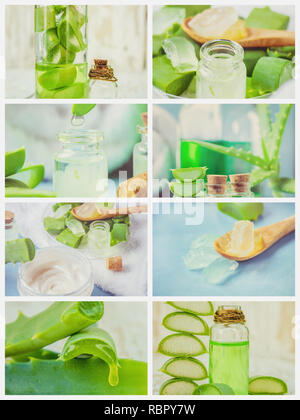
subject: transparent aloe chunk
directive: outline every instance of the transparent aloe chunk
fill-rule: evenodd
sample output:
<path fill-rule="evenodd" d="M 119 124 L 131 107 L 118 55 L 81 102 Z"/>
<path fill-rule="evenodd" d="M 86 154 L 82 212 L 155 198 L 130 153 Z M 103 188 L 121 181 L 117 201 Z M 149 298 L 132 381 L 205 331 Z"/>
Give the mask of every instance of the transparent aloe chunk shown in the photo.
<path fill-rule="evenodd" d="M 201 236 L 192 242 L 190 249 L 187 254 L 183 258 L 184 262 L 188 270 L 197 270 L 202 269 L 208 266 L 212 263 L 219 258 L 219 254 L 215 251 L 214 246 L 214 240 L 217 238 L 212 235 L 208 235 L 206 234 Z"/>
<path fill-rule="evenodd" d="M 221 284 L 225 282 L 237 269 L 239 265 L 238 262 L 221 257 L 218 257 L 202 271 L 201 275 L 203 279 L 207 282 L 211 284 Z"/>
<path fill-rule="evenodd" d="M 182 37 L 174 37 L 170 38 L 167 38 L 163 41 L 162 46 L 167 56 L 170 60 L 173 66 L 178 72 L 183 73 L 197 70 L 198 62 L 193 44 L 186 39 Z"/>
<path fill-rule="evenodd" d="M 176 23 L 181 24 L 186 17 L 186 13 L 184 8 L 172 7 L 162 7 L 153 14 L 153 35 L 162 34 L 170 28 Z"/>

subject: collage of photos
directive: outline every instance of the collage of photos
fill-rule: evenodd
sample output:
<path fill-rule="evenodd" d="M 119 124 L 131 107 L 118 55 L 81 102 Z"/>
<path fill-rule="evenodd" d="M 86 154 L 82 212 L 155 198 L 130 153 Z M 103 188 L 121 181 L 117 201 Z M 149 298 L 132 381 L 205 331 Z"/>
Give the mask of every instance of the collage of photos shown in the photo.
<path fill-rule="evenodd" d="M 297 161 L 296 27 L 297 6 L 293 4 L 261 3 L 174 4 L 170 1 L 116 4 L 108 2 L 53 5 L 43 1 L 39 4 L 5 4 L 3 8 L 5 65 L 2 130 L 3 163 L 1 199 L 3 224 L 2 289 L 0 296 L 0 329 L 6 332 L 0 344 L 4 365 L 0 370 L 0 399 L 94 399 L 115 404 L 115 415 L 144 410 L 150 404 L 191 403 L 198 409 L 202 400 L 298 399 L 297 350 L 298 289 L 297 280 Z M 128 399 L 128 411 L 121 411 Z"/>

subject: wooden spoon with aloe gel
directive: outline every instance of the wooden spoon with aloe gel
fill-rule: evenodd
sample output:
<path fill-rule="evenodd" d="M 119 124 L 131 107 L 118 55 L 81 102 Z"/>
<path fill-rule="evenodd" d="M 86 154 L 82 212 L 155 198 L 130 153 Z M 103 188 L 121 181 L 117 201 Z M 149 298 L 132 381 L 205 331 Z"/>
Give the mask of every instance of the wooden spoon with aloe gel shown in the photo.
<path fill-rule="evenodd" d="M 147 205 L 135 206 L 122 208 L 98 207 L 96 203 L 86 203 L 80 206 L 72 208 L 72 214 L 75 218 L 79 220 L 88 222 L 98 220 L 102 220 L 111 218 L 119 216 L 123 216 L 136 213 L 143 213 L 147 212 Z"/>
<path fill-rule="evenodd" d="M 291 31 L 281 30 L 274 30 L 259 28 L 251 27 L 244 27 L 247 34 L 246 36 L 240 39 L 230 39 L 237 42 L 243 47 L 246 48 L 254 48 L 252 47 L 261 48 L 273 47 L 288 46 L 295 46 L 295 32 Z M 182 28 L 187 35 L 195 41 L 201 44 L 205 43 L 212 40 L 212 38 L 206 38 L 198 34 L 188 25 L 193 17 L 189 17 L 184 20 L 182 24 Z"/>
<path fill-rule="evenodd" d="M 239 239 L 233 238 L 235 228 L 216 240 L 214 244 L 216 251 L 226 258 L 237 261 L 245 261 L 256 257 L 264 252 L 281 239 L 295 230 L 295 215 L 274 224 L 259 228 L 254 229 L 252 243 L 253 241 L 252 247 L 249 245 L 250 252 L 248 254 L 244 248 L 245 253 L 240 254 L 240 253 L 236 251 L 236 245 Z M 251 234 L 249 227 L 241 232 L 241 247 L 243 247 L 245 241 L 251 242 L 249 238 Z M 235 244 L 234 249 L 232 243 L 234 239 Z M 249 221 L 242 221 L 250 223 Z"/>

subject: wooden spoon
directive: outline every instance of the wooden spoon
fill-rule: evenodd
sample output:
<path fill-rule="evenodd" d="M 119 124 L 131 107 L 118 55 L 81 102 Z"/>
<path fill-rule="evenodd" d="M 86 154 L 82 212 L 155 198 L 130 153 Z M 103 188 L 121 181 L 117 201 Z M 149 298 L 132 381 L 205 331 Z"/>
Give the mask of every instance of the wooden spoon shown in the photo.
<path fill-rule="evenodd" d="M 234 256 L 230 253 L 231 235 L 232 231 L 227 232 L 226 234 L 216 240 L 214 244 L 216 251 L 226 258 L 237 261 L 245 261 L 253 258 L 263 253 L 264 252 L 282 238 L 295 230 L 295 216 L 293 216 L 288 218 L 274 224 L 259 228 L 255 229 L 254 233 L 255 237 L 255 246 L 253 252 L 249 255 L 241 257 Z"/>
<path fill-rule="evenodd" d="M 247 48 L 254 48 L 252 47 L 261 48 L 272 47 L 291 46 L 295 46 L 295 32 L 291 31 L 281 30 L 270 30 L 259 28 L 248 28 L 247 26 L 248 36 L 237 41 L 242 47 Z M 186 34 L 195 41 L 201 44 L 205 43 L 212 40 L 211 38 L 205 38 L 197 34 L 189 25 L 189 23 L 192 17 L 188 17 L 183 21 L 182 28 Z"/>
<path fill-rule="evenodd" d="M 96 208 L 91 210 L 90 215 L 85 217 L 77 214 L 77 211 L 81 206 L 72 209 L 72 214 L 77 220 L 88 222 L 96 220 L 102 220 L 119 216 L 124 216 L 130 214 L 139 213 L 143 213 L 147 212 L 147 205 L 140 205 L 142 206 L 137 206 L 121 208 L 102 208 L 100 209 Z"/>

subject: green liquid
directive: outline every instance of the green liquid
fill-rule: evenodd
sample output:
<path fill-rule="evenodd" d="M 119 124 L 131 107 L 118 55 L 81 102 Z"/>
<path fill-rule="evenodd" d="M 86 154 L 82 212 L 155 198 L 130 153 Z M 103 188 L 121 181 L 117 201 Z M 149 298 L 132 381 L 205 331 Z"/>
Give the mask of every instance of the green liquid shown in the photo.
<path fill-rule="evenodd" d="M 182 139 L 180 146 L 180 162 L 181 168 L 195 167 L 204 166 L 208 167 L 207 174 L 230 175 L 240 173 L 249 173 L 253 167 L 248 163 L 239 159 L 206 149 L 200 146 L 196 140 L 191 141 Z M 206 142 L 227 147 L 241 148 L 246 151 L 251 151 L 251 142 L 244 142 L 220 140 Z"/>
<path fill-rule="evenodd" d="M 55 64 L 40 64 L 36 63 L 36 97 L 44 99 L 46 98 L 61 99 L 65 99 L 88 98 L 89 92 L 89 85 L 87 73 L 88 71 L 87 63 L 75 64 L 63 64 L 59 65 Z"/>
<path fill-rule="evenodd" d="M 210 383 L 222 383 L 231 387 L 236 395 L 248 395 L 249 368 L 249 341 L 229 343 L 226 343 L 210 341 L 209 379 Z"/>

